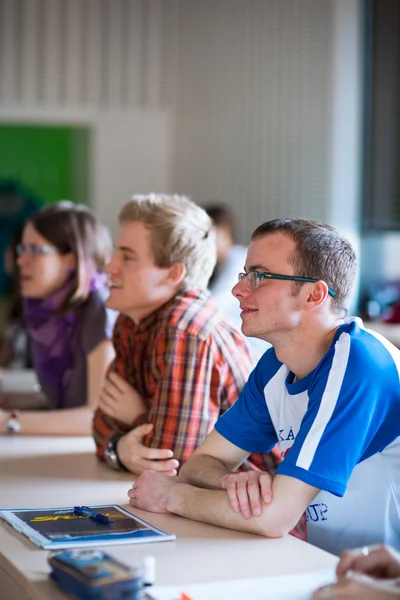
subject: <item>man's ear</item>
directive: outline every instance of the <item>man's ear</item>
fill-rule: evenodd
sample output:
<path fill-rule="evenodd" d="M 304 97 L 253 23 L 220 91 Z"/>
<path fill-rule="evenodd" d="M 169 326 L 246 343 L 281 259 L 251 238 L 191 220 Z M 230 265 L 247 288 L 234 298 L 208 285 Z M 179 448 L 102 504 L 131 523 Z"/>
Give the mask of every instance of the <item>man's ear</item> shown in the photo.
<path fill-rule="evenodd" d="M 313 310 L 320 307 L 326 300 L 329 295 L 328 288 L 327 284 L 322 280 L 318 280 L 313 286 L 313 290 L 309 294 L 307 298 L 306 309 Z"/>
<path fill-rule="evenodd" d="M 169 284 L 176 286 L 181 284 L 187 272 L 186 267 L 183 263 L 176 262 L 171 265 L 167 278 Z"/>

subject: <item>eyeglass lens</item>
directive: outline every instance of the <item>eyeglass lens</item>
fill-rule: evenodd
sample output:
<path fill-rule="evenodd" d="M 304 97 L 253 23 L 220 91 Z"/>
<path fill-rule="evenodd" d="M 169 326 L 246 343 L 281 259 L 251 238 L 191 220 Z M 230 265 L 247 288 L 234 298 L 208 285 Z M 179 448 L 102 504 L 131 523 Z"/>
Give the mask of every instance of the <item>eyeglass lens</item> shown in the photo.
<path fill-rule="evenodd" d="M 28 254 L 30 256 L 34 256 L 39 255 L 56 253 L 57 249 L 47 245 L 43 245 L 29 244 L 27 245 L 19 244 L 16 249 L 17 251 L 17 255 L 20 256 L 24 253 Z"/>

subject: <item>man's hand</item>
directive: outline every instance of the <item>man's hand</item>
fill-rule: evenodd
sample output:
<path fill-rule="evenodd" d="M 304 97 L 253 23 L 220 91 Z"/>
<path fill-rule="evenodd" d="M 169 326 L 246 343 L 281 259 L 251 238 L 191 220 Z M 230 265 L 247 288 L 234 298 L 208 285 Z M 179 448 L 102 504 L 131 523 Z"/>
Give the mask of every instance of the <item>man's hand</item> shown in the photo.
<path fill-rule="evenodd" d="M 395 581 L 374 579 L 362 574 L 353 572 L 351 576 L 340 579 L 337 583 L 321 587 L 312 595 L 312 600 L 395 600 L 400 598 L 400 590 Z"/>
<path fill-rule="evenodd" d="M 366 574 L 378 578 L 389 579 L 400 578 L 400 554 L 390 547 L 381 545 L 376 545 L 343 552 L 337 567 L 337 574 L 339 578 L 345 576 L 349 571 L 353 571 Z"/>
<path fill-rule="evenodd" d="M 236 473 L 225 475 L 221 481 L 221 487 L 227 491 L 231 508 L 236 513 L 240 512 L 245 519 L 250 519 L 252 516 L 257 517 L 262 514 L 262 503 L 267 504 L 272 500 L 272 478 L 270 474 L 254 471 L 245 471 L 247 472 Z"/>
<path fill-rule="evenodd" d="M 116 372 L 109 372 L 102 389 L 100 393 L 99 408 L 107 415 L 130 426 L 138 416 L 148 410 L 146 405 L 141 395 L 121 377 Z"/>
<path fill-rule="evenodd" d="M 128 492 L 130 506 L 157 513 L 168 513 L 168 501 L 170 492 L 175 486 L 180 485 L 178 477 L 168 477 L 164 474 L 156 473 L 153 471 L 146 471 L 133 483 L 132 487 Z"/>
<path fill-rule="evenodd" d="M 143 437 L 150 433 L 153 428 L 153 424 L 145 424 L 137 427 L 120 438 L 117 445 L 117 450 L 119 459 L 126 468 L 133 473 L 140 474 L 147 470 L 151 470 L 161 472 L 169 476 L 175 476 L 180 463 L 173 458 L 173 452 L 168 449 L 163 449 L 149 448 L 142 443 Z"/>
<path fill-rule="evenodd" d="M 377 545 L 343 552 L 337 567 L 338 582 L 321 588 L 314 593 L 313 600 L 333 599 L 354 600 L 392 600 L 400 598 L 400 554 L 390 547 Z"/>

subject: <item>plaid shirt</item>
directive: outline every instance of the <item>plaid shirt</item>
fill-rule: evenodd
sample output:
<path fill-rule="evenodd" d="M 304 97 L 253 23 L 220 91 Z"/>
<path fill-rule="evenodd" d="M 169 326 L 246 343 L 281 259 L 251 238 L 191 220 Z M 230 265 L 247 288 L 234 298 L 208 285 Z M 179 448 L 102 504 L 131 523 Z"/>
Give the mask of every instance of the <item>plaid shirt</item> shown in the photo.
<path fill-rule="evenodd" d="M 213 428 L 217 419 L 235 402 L 257 359 L 242 336 L 222 319 L 215 303 L 207 292 L 197 290 L 180 294 L 137 324 L 127 317 L 120 314 L 115 324 L 113 339 L 116 356 L 108 371 L 116 372 L 141 394 L 148 407 L 148 411 L 133 422 L 130 427 L 111 418 L 98 408 L 94 415 L 93 432 L 99 458 L 104 461 L 104 451 L 114 433 L 124 433 L 143 423 L 150 422 L 154 425 L 152 432 L 143 439 L 146 446 L 171 449 L 175 457 L 182 465 Z M 278 451 L 267 454 L 254 454 L 242 465 L 242 469 L 256 468 L 274 474 L 281 455 Z M 297 537 L 306 538 L 300 523 L 291 533 Z"/>
<path fill-rule="evenodd" d="M 180 294 L 137 324 L 127 317 L 120 314 L 114 329 L 113 340 L 116 356 L 109 369 L 116 372 L 138 391 L 148 406 L 148 411 L 128 427 L 105 414 L 98 408 L 94 418 L 94 436 L 97 448 L 97 454 L 101 460 L 109 440 L 117 432 L 124 433 L 145 422 L 153 423 L 154 429 L 144 440 L 145 445 L 156 448 L 172 449 L 176 458 L 182 465 L 213 428 L 218 417 L 230 407 L 237 398 L 249 375 L 257 358 L 252 352 L 241 335 L 222 320 L 216 305 L 207 292 L 197 290 Z M 276 466 L 269 455 L 254 456 L 254 464 L 270 471 Z"/>

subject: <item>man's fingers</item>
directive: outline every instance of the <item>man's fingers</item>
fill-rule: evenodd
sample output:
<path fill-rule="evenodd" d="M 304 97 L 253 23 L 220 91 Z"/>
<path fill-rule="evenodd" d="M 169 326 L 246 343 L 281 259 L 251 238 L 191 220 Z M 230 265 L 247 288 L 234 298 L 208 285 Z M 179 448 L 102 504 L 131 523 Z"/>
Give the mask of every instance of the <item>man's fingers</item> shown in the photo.
<path fill-rule="evenodd" d="M 151 448 L 143 446 L 141 451 L 141 455 L 143 459 L 150 460 L 167 460 L 173 458 L 173 451 L 168 449 Z"/>
<path fill-rule="evenodd" d="M 227 492 L 230 505 L 234 513 L 240 513 L 240 507 L 239 502 L 237 496 L 237 487 L 235 482 L 229 482 L 225 479 L 225 488 Z"/>
<path fill-rule="evenodd" d="M 100 394 L 99 402 L 99 406 L 103 411 L 104 412 L 110 416 L 114 416 L 115 410 L 114 401 L 108 396 L 104 393 Z"/>
<path fill-rule="evenodd" d="M 240 508 L 237 496 L 237 477 L 231 474 L 232 475 L 227 475 L 222 478 L 221 483 L 221 488 L 227 490 L 228 499 L 233 512 L 238 513 L 240 512 Z"/>
<path fill-rule="evenodd" d="M 248 492 L 247 481 L 241 481 L 239 480 L 237 484 L 237 495 L 240 507 L 240 511 L 245 519 L 249 519 L 251 516 L 251 512 L 250 508 Z"/>
<path fill-rule="evenodd" d="M 107 395 L 116 402 L 118 401 L 121 395 L 119 391 L 109 380 L 105 380 L 104 385 L 103 383 L 102 393 L 104 393 Z"/>
<path fill-rule="evenodd" d="M 179 462 L 175 459 L 168 459 L 170 460 L 156 461 L 146 461 L 145 470 L 151 470 L 162 473 L 166 474 L 166 471 L 176 471 L 179 466 Z"/>
<path fill-rule="evenodd" d="M 164 470 L 164 474 L 172 477 L 175 476 L 177 476 L 178 471 L 176 470 L 178 469 L 171 469 L 173 470 L 165 471 Z"/>
<path fill-rule="evenodd" d="M 145 436 L 151 432 L 154 426 L 152 423 L 146 423 L 136 427 L 131 433 L 132 433 L 132 437 L 135 437 L 140 443 L 144 436 Z"/>
<path fill-rule="evenodd" d="M 388 564 L 388 552 L 386 547 L 377 545 L 375 546 L 365 547 L 343 552 L 340 558 L 336 571 L 338 577 L 344 577 L 349 570 L 356 572 L 364 573 L 378 577 L 391 576 L 386 574 L 386 568 Z"/>
<path fill-rule="evenodd" d="M 343 577 L 349 569 L 353 569 L 353 564 L 358 555 L 358 551 L 345 551 L 340 555 L 340 560 L 337 566 L 336 573 L 338 577 Z"/>
<path fill-rule="evenodd" d="M 259 480 L 260 490 L 261 488 L 261 494 L 263 501 L 267 504 L 271 501 L 272 497 L 272 477 L 268 474 L 262 474 Z"/>
<path fill-rule="evenodd" d="M 354 561 L 352 567 L 355 572 L 363 573 L 380 578 L 396 578 L 399 574 L 399 568 L 391 568 L 398 563 L 393 557 L 391 561 L 391 556 L 387 548 L 383 546 L 377 546 L 373 548 L 364 547 Z"/>
<path fill-rule="evenodd" d="M 122 393 L 126 392 L 127 387 L 130 387 L 128 383 L 121 377 L 115 372 L 108 372 L 106 381 L 108 381 L 121 393 Z"/>
<path fill-rule="evenodd" d="M 257 517 L 261 515 L 262 512 L 261 507 L 262 498 L 261 497 L 261 492 L 259 484 L 259 480 L 255 481 L 248 482 L 248 488 L 247 488 L 251 511 L 253 516 Z"/>

